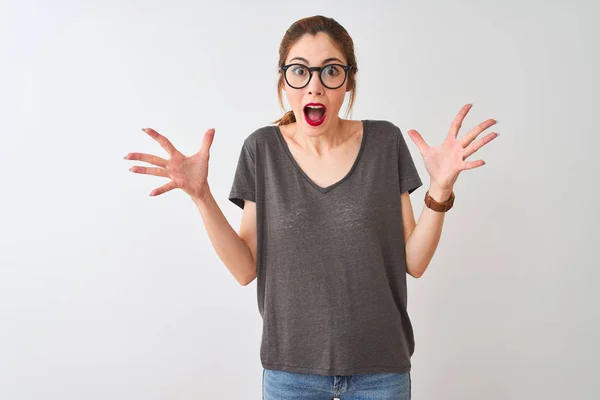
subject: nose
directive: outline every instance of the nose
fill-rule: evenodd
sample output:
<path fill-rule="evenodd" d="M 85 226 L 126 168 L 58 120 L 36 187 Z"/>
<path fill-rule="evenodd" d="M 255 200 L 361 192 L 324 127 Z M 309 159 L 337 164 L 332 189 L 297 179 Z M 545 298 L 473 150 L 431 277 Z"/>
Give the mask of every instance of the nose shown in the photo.
<path fill-rule="evenodd" d="M 308 85 L 306 86 L 310 94 L 315 93 L 322 94 L 324 89 L 323 85 L 320 79 L 320 71 L 311 71 L 312 76 Z"/>

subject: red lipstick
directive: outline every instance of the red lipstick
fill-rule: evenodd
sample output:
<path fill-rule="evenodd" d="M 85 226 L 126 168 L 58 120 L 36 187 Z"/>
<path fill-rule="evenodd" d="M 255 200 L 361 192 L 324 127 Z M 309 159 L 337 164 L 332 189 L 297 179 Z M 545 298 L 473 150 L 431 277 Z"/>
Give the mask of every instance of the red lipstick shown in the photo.
<path fill-rule="evenodd" d="M 303 108 L 303 113 L 308 124 L 312 126 L 317 126 L 321 125 L 324 121 L 325 120 L 327 111 L 326 106 L 321 103 L 314 103 L 313 102 L 306 104 Z M 323 110 L 323 114 L 321 118 L 318 120 L 312 120 L 308 117 L 307 108 L 307 107 L 311 106 L 314 108 L 320 108 Z"/>

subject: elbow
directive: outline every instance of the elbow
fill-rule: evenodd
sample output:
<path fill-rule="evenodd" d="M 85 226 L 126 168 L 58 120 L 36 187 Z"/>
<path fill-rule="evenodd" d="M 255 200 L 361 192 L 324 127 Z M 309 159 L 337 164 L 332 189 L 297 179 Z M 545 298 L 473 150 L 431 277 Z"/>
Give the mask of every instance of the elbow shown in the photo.
<path fill-rule="evenodd" d="M 416 279 L 417 279 L 422 275 L 419 275 L 416 273 L 407 269 L 407 274 Z"/>
<path fill-rule="evenodd" d="M 420 278 L 423 274 L 424 273 L 424 269 L 422 270 L 418 269 L 410 268 L 407 267 L 407 273 L 412 277 L 416 279 Z"/>
<path fill-rule="evenodd" d="M 252 276 L 252 277 L 248 279 L 249 278 L 243 279 L 238 279 L 238 283 L 242 286 L 246 286 L 252 282 L 256 277 L 257 276 Z"/>
<path fill-rule="evenodd" d="M 406 270 L 409 275 L 418 280 L 424 273 L 427 268 L 427 264 L 424 264 L 422 259 L 414 259 L 410 256 L 409 252 L 413 252 L 407 248 L 406 259 Z"/>
<path fill-rule="evenodd" d="M 252 255 L 252 260 L 250 265 L 243 270 L 243 274 L 238 278 L 236 277 L 237 281 L 241 284 L 239 285 L 246 286 L 249 284 L 256 278 L 257 274 L 257 264 L 255 259 Z"/>
<path fill-rule="evenodd" d="M 422 273 L 418 273 L 420 274 L 414 273 L 410 275 L 412 276 L 412 277 L 416 279 L 418 279 L 424 274 Z"/>

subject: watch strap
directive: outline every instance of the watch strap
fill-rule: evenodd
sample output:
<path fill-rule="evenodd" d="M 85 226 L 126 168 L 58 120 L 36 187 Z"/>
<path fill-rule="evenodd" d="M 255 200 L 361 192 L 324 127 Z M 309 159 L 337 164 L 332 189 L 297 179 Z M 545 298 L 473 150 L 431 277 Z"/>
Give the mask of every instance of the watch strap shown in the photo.
<path fill-rule="evenodd" d="M 443 202 L 439 202 L 433 199 L 427 190 L 424 200 L 427 207 L 435 211 L 440 212 L 446 212 L 452 208 L 454 203 L 455 195 L 453 191 L 450 196 L 447 200 Z"/>

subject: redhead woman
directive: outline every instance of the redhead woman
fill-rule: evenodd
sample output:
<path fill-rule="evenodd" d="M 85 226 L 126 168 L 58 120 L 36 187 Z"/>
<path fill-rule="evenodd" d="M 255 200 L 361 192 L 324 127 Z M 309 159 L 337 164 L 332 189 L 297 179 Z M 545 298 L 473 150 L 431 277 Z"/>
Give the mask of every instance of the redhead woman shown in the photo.
<path fill-rule="evenodd" d="M 284 92 L 291 109 L 280 119 L 255 130 L 244 139 L 228 199 L 243 211 L 239 233 L 229 224 L 212 195 L 208 181 L 209 152 L 216 129 L 205 132 L 199 153 L 187 157 L 177 150 L 166 137 L 150 128 L 143 129 L 167 151 L 169 159 L 142 153 L 129 153 L 125 159 L 148 162 L 155 167 L 133 166 L 132 172 L 170 178 L 169 182 L 150 193 L 155 196 L 179 188 L 188 194 L 196 204 L 218 256 L 241 286 L 256 280 L 258 307 L 263 323 L 260 355 L 263 372 L 263 400 L 304 399 L 308 400 L 411 399 L 411 357 L 416 343 L 407 309 L 406 275 L 416 278 L 423 276 L 440 240 L 445 215 L 453 206 L 455 198 L 453 188 L 460 172 L 485 165 L 483 160 L 467 161 L 468 157 L 499 135 L 493 132 L 478 138 L 482 132 L 497 122 L 490 118 L 459 138 L 458 133 L 471 105 L 464 105 L 452 122 L 448 134 L 439 146 L 430 146 L 415 129 L 406 132 L 419 150 L 430 179 L 419 219 L 416 223 L 409 195 L 423 185 L 400 128 L 388 120 L 339 118 L 338 114 L 348 92 L 350 109 L 355 101 L 358 69 L 353 42 L 347 31 L 333 18 L 315 16 L 294 22 L 285 33 L 279 49 L 278 96 L 281 106 Z"/>

